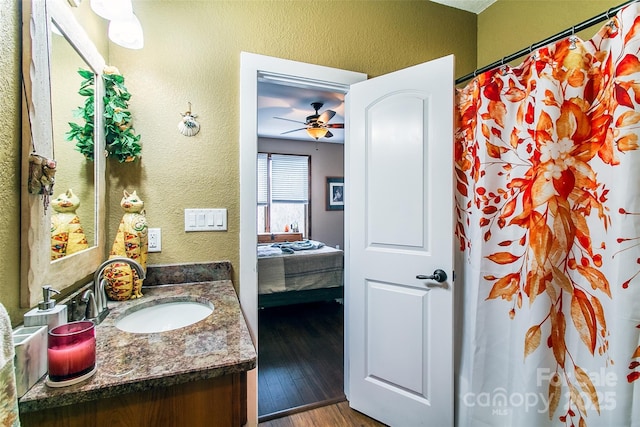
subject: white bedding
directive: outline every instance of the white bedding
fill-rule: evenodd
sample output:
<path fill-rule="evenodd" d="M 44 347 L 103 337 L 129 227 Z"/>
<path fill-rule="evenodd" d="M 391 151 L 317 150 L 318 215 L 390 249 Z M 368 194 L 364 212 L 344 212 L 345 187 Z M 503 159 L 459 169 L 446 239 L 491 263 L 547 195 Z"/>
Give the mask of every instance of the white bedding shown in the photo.
<path fill-rule="evenodd" d="M 295 251 L 291 254 L 286 253 L 269 255 L 258 258 L 258 280 L 259 294 L 266 294 L 287 291 L 304 290 L 342 286 L 343 282 L 344 257 L 343 251 L 330 247 L 324 246 L 318 249 L 310 249 Z"/>

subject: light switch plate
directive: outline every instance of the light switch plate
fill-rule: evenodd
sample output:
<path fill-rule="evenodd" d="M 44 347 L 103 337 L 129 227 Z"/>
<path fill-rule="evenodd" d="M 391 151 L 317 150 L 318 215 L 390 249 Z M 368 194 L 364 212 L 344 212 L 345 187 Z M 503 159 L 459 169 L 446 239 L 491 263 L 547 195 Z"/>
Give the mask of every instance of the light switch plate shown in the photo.
<path fill-rule="evenodd" d="M 227 231 L 227 209 L 223 208 L 221 209 L 185 209 L 185 232 L 204 231 Z"/>

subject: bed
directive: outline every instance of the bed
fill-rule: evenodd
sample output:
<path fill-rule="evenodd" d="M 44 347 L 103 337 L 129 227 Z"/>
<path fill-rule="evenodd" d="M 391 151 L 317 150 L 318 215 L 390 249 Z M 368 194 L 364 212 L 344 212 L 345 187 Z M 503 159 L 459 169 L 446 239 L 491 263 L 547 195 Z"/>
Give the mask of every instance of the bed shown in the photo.
<path fill-rule="evenodd" d="M 343 298 L 343 283 L 344 255 L 342 250 L 326 246 L 322 246 L 316 249 L 292 250 L 280 252 L 271 245 L 258 246 L 258 306 L 262 308 L 318 301 L 326 301 Z"/>

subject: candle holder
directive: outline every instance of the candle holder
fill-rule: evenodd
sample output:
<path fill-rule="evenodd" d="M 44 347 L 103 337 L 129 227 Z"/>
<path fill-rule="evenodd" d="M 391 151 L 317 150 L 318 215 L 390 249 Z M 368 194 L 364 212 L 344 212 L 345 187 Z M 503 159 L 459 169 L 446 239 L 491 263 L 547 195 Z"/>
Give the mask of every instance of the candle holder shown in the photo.
<path fill-rule="evenodd" d="M 90 321 L 80 321 L 69 323 L 52 328 L 48 334 L 48 375 L 46 379 L 46 384 L 51 387 L 62 387 L 78 383 L 92 376 L 96 371 L 96 353 L 95 324 Z"/>

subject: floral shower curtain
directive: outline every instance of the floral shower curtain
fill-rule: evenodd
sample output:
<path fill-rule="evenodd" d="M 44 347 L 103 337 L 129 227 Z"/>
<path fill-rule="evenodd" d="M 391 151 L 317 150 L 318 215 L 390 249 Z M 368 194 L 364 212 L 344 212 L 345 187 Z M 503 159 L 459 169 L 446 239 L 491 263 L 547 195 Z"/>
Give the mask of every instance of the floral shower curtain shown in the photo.
<path fill-rule="evenodd" d="M 457 392 L 457 424 L 461 426 L 640 426 L 640 7 L 634 3 L 618 13 L 594 38 L 585 42 L 573 37 L 533 52 L 519 67 L 508 67 L 484 73 L 458 92 L 456 142 L 456 235 L 459 240 L 462 281 L 462 333 Z"/>

